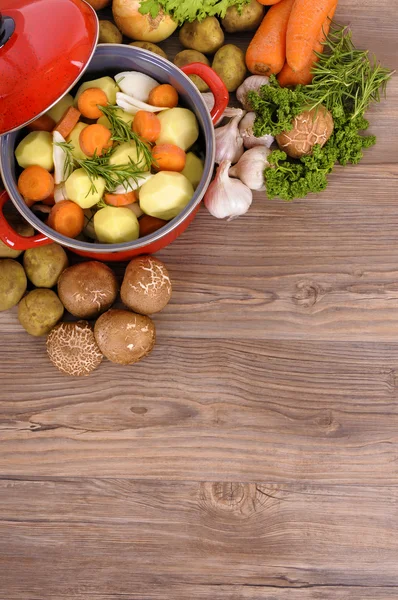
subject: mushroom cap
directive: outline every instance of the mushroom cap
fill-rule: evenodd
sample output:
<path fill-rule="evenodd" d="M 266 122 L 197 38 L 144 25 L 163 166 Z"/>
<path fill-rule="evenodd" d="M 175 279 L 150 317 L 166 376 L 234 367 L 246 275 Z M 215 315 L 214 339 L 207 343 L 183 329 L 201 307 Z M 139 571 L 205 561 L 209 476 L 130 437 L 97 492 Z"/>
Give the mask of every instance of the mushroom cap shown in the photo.
<path fill-rule="evenodd" d="M 121 289 L 121 298 L 123 303 L 131 310 L 139 314 L 148 315 L 159 312 L 169 303 L 172 293 L 172 286 L 169 274 L 167 269 L 163 262 L 152 256 L 141 256 L 132 260 L 127 267 Z"/>
<path fill-rule="evenodd" d="M 90 325 L 86 320 L 72 323 L 61 323 L 54 327 L 48 336 L 47 341 L 47 349 L 48 355 L 51 361 L 62 373 L 73 376 L 84 376 L 88 375 L 98 367 L 102 363 L 103 356 L 95 340 L 94 334 Z"/>
<path fill-rule="evenodd" d="M 332 114 L 324 106 L 320 106 L 309 111 L 304 111 L 294 119 L 293 127 L 290 131 L 282 133 L 276 136 L 276 140 L 281 150 L 291 157 L 295 158 L 310 155 L 315 145 L 318 144 L 323 147 L 329 139 L 333 131 L 334 126 Z"/>
<path fill-rule="evenodd" d="M 125 365 L 134 364 L 149 354 L 152 350 L 155 344 L 156 334 L 155 326 L 153 322 L 149 317 L 133 313 L 126 310 L 112 309 L 100 316 L 95 325 L 94 332 L 96 341 L 102 353 L 112 362 Z"/>
<path fill-rule="evenodd" d="M 59 278 L 58 285 L 58 293 L 61 300 L 67 310 L 73 315 L 79 318 L 86 319 L 91 319 L 96 317 L 110 308 L 116 299 L 118 291 L 118 283 L 115 274 L 109 267 L 102 263 L 97 261 L 89 261 L 74 265 L 66 269 Z"/>

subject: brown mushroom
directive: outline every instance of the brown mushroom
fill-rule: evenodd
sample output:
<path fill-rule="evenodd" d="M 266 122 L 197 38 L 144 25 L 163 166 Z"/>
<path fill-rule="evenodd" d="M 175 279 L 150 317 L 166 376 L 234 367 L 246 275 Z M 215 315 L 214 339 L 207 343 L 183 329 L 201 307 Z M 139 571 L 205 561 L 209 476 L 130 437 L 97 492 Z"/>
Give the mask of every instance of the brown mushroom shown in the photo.
<path fill-rule="evenodd" d="M 126 310 L 111 309 L 100 317 L 95 324 L 94 332 L 96 341 L 102 353 L 112 362 L 125 365 L 134 364 L 149 354 L 154 347 L 156 335 L 154 323 L 149 317 L 132 313 Z"/>
<path fill-rule="evenodd" d="M 320 106 L 309 111 L 305 111 L 296 117 L 293 123 L 293 127 L 290 131 L 281 133 L 275 137 L 280 149 L 293 158 L 301 158 L 299 157 L 310 155 L 315 145 L 318 144 L 323 147 L 329 139 L 333 131 L 334 125 L 331 113 L 324 106 Z"/>
<path fill-rule="evenodd" d="M 116 299 L 118 291 L 118 285 L 116 277 L 112 270 L 103 263 L 96 261 L 89 261 L 72 266 L 65 270 L 62 274 L 58 282 L 58 294 L 65 308 L 73 315 L 79 318 L 86 319 L 90 319 L 95 318 L 110 308 Z"/>
<path fill-rule="evenodd" d="M 171 298 L 172 290 L 172 286 L 167 268 L 160 260 L 152 256 L 142 256 L 132 260 L 127 267 L 121 289 L 121 299 L 126 306 L 133 311 L 141 314 L 148 315 L 159 312 L 167 305 Z"/>
<path fill-rule="evenodd" d="M 47 340 L 47 353 L 52 363 L 64 374 L 72 376 L 87 376 L 97 368 L 102 362 L 103 356 L 96 342 L 92 328 L 86 320 L 72 323 L 59 323 L 49 334 Z"/>

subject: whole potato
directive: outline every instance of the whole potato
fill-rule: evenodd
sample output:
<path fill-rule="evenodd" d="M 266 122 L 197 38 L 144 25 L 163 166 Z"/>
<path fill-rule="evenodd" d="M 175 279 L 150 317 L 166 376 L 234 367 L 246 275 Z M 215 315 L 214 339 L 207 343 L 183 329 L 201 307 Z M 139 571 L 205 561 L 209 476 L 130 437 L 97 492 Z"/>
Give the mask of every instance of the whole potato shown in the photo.
<path fill-rule="evenodd" d="M 110 5 L 111 1 L 112 0 L 85 0 L 96 10 L 100 10 Z"/>
<path fill-rule="evenodd" d="M 123 38 L 122 34 L 119 30 L 111 21 L 105 20 L 99 20 L 99 36 L 98 43 L 110 43 L 121 44 Z"/>
<path fill-rule="evenodd" d="M 256 0 L 250 0 L 250 2 L 241 8 L 241 12 L 240 14 L 236 6 L 229 7 L 224 18 L 222 20 L 222 25 L 228 33 L 232 33 L 244 31 L 253 31 L 257 29 L 263 18 L 265 10 L 265 7 Z"/>
<path fill-rule="evenodd" d="M 224 35 L 219 22 L 216 17 L 209 17 L 200 22 L 196 20 L 192 22 L 186 22 L 180 30 L 179 37 L 181 44 L 186 48 L 198 51 L 207 54 L 213 54 L 224 44 Z"/>
<path fill-rule="evenodd" d="M 24 237 L 30 237 L 34 235 L 34 229 L 30 224 L 24 221 L 13 226 L 14 230 L 20 235 Z M 22 250 L 15 250 L 9 247 L 0 240 L 0 258 L 17 258 L 21 253 L 22 255 Z"/>
<path fill-rule="evenodd" d="M 137 41 L 129 44 L 129 45 L 138 47 L 154 53 L 160 56 L 165 59 L 167 59 L 168 58 L 166 53 L 157 45 L 151 42 L 141 41 Z"/>
<path fill-rule="evenodd" d="M 234 92 L 244 81 L 246 74 L 245 53 L 239 48 L 232 44 L 228 44 L 219 49 L 214 58 L 213 61 L 212 67 L 224 82 L 229 92 Z"/>
<path fill-rule="evenodd" d="M 0 262 L 0 311 L 4 311 L 9 309 L 18 304 L 26 290 L 27 284 L 27 280 L 25 272 L 22 266 L 17 261 L 10 259 L 2 259 Z"/>
<path fill-rule="evenodd" d="M 47 335 L 63 316 L 64 308 L 56 293 L 48 289 L 35 289 L 27 294 L 20 302 L 18 308 L 18 318 L 21 325 L 30 335 L 38 337 L 39 336 Z"/>
<path fill-rule="evenodd" d="M 68 258 L 63 248 L 55 243 L 26 250 L 24 255 L 23 262 L 28 279 L 37 287 L 42 288 L 50 288 L 55 286 L 61 273 L 68 267 Z"/>
<path fill-rule="evenodd" d="M 183 50 L 176 55 L 174 61 L 175 65 L 180 68 L 190 63 L 197 62 L 210 66 L 210 62 L 204 54 L 195 50 Z M 205 92 L 209 89 L 206 83 L 197 75 L 190 75 L 189 77 L 197 87 L 200 92 Z"/>

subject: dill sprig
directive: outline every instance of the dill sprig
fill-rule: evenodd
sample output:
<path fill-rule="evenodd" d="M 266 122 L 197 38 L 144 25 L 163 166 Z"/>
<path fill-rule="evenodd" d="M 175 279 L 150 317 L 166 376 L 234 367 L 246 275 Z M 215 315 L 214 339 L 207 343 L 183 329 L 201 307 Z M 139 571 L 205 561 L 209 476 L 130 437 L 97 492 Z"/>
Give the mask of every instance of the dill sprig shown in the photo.
<path fill-rule="evenodd" d="M 119 143 L 134 142 L 137 148 L 138 164 L 145 164 L 148 170 L 150 170 L 152 165 L 153 160 L 150 147 L 132 130 L 131 123 L 128 123 L 118 116 L 117 111 L 121 109 L 116 105 L 112 105 L 108 104 L 107 106 L 98 106 L 104 116 L 106 116 L 111 126 L 112 140 Z"/>
<path fill-rule="evenodd" d="M 105 180 L 105 187 L 106 191 L 112 192 L 121 184 L 127 192 L 128 191 L 131 180 L 138 185 L 138 181 L 143 175 L 144 171 L 133 162 L 130 157 L 128 164 L 118 165 L 110 164 L 109 160 L 115 149 L 109 149 L 104 155 L 100 156 L 95 155 L 91 158 L 81 160 L 72 155 L 74 148 L 73 144 L 65 142 L 61 142 L 56 144 L 64 149 L 66 156 L 65 168 L 71 173 L 76 167 L 82 168 L 89 177 L 91 185 L 89 193 L 96 193 L 97 189 L 95 185 L 95 180 L 100 177 Z"/>

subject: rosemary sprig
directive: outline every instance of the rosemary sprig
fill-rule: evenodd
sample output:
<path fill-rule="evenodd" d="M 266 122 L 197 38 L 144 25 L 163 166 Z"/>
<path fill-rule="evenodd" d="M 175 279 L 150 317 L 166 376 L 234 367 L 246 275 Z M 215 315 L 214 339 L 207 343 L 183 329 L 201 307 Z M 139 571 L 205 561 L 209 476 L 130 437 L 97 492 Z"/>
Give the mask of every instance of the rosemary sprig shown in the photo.
<path fill-rule="evenodd" d="M 152 165 L 153 160 L 151 151 L 147 144 L 132 130 L 131 123 L 126 122 L 118 116 L 117 111 L 121 109 L 116 105 L 112 105 L 108 104 L 107 106 L 97 106 L 108 119 L 111 127 L 112 135 L 111 139 L 116 142 L 121 143 L 130 142 L 134 142 L 137 148 L 138 164 L 145 164 L 148 170 L 150 170 Z"/>

